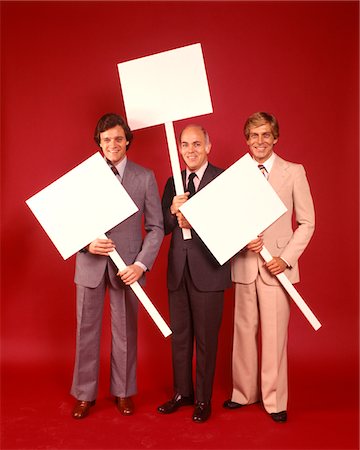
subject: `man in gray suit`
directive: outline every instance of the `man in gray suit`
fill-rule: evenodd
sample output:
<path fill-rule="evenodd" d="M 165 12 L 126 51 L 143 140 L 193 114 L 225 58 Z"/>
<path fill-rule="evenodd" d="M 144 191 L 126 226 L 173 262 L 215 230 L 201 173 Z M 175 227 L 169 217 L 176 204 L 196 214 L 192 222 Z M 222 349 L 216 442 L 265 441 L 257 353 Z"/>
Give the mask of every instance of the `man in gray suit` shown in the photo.
<path fill-rule="evenodd" d="M 183 182 L 187 192 L 183 195 L 175 195 L 174 181 L 171 177 L 166 184 L 162 200 L 165 234 L 172 233 L 168 262 L 167 278 L 172 336 L 172 352 L 174 387 L 174 395 L 172 399 L 157 408 L 160 413 L 167 414 L 175 412 L 179 407 L 192 404 L 196 401 L 193 417 L 194 422 L 204 422 L 210 417 L 212 389 L 215 370 L 218 336 L 222 317 L 224 290 L 231 286 L 229 262 L 221 267 L 196 233 L 191 229 L 192 239 L 183 240 L 182 228 L 192 228 L 178 209 L 189 197 L 209 183 L 221 173 L 222 169 L 216 167 L 207 162 L 211 146 L 208 134 L 201 126 L 189 125 L 181 132 L 179 143 L 179 150 L 187 168 L 182 172 Z M 194 338 L 196 342 L 196 388 L 194 393 L 192 374 L 192 363 Z"/>
<path fill-rule="evenodd" d="M 274 146 L 279 140 L 279 127 L 276 117 L 265 112 L 258 112 L 250 116 L 245 123 L 244 131 L 249 150 L 258 166 L 287 208 L 287 212 L 265 230 L 261 236 L 248 244 L 232 261 L 232 278 L 235 284 L 235 304 L 233 354 L 233 389 L 231 399 L 225 401 L 223 406 L 231 410 L 262 400 L 265 410 L 275 422 L 287 422 L 288 385 L 287 380 L 287 345 L 290 302 L 288 296 L 275 276 L 283 272 L 293 284 L 299 281 L 298 260 L 308 244 L 314 232 L 315 222 L 314 205 L 303 165 L 286 161 L 274 153 Z M 265 264 L 259 253 L 264 244 L 273 256 L 271 261 Z M 259 330 L 261 334 L 261 369 L 259 369 L 258 334 Z M 293 230 L 293 216 L 295 216 L 297 226 Z"/>
<path fill-rule="evenodd" d="M 100 118 L 96 127 L 94 139 L 101 149 L 107 162 L 138 208 L 137 212 L 107 233 L 108 239 L 96 239 L 77 254 L 76 261 L 75 279 L 77 296 L 77 325 L 76 358 L 71 393 L 77 400 L 71 416 L 77 419 L 86 418 L 97 397 L 101 327 L 105 293 L 108 288 L 110 300 L 112 341 L 111 346 L 111 392 L 114 396 L 117 407 L 122 415 L 131 415 L 134 410 L 134 405 L 131 397 L 136 394 L 137 331 L 137 321 L 138 301 L 130 286 L 134 281 L 144 285 L 146 271 L 151 269 L 159 250 L 164 235 L 161 205 L 157 184 L 153 172 L 128 160 L 127 151 L 133 138 L 132 132 L 121 116 L 110 113 Z M 115 247 L 127 266 L 124 270 L 118 271 L 108 255 Z M 147 234 L 142 238 L 142 219 Z"/>

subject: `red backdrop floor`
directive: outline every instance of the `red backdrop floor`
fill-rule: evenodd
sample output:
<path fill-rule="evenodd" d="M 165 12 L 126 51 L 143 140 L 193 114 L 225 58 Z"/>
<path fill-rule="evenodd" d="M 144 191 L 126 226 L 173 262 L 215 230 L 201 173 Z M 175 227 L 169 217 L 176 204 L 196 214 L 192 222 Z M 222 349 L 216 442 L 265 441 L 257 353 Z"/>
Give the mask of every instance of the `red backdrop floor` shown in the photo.
<path fill-rule="evenodd" d="M 72 368 L 70 364 L 54 366 L 8 366 L 3 370 L 2 383 L 2 449 L 204 449 L 358 449 L 358 394 L 356 373 L 345 372 L 341 384 L 330 367 L 313 367 L 306 371 L 291 366 L 289 417 L 287 424 L 275 424 L 264 411 L 259 403 L 236 411 L 227 411 L 221 407 L 228 394 L 226 387 L 216 385 L 213 400 L 213 413 L 211 419 L 203 424 L 196 424 L 191 421 L 192 407 L 185 407 L 170 416 L 159 415 L 156 410 L 157 405 L 167 399 L 171 392 L 171 379 L 167 386 L 154 388 L 146 383 L 144 375 L 139 387 L 139 394 L 135 397 L 136 413 L 129 417 L 122 417 L 116 409 L 112 398 L 108 393 L 107 374 L 102 374 L 97 403 L 87 418 L 79 421 L 72 419 L 71 412 L 74 401 L 68 392 Z"/>

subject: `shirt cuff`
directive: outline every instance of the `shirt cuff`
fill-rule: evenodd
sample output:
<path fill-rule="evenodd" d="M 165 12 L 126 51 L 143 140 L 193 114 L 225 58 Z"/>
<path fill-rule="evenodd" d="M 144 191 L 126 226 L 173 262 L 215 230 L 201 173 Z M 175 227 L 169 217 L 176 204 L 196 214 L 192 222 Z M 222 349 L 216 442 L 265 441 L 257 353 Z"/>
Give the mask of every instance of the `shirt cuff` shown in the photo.
<path fill-rule="evenodd" d="M 135 263 L 133 264 L 137 265 L 142 268 L 143 271 L 146 272 L 148 270 L 146 266 L 142 263 L 139 261 L 135 261 Z"/>
<path fill-rule="evenodd" d="M 282 259 L 286 264 L 288 268 L 289 268 L 293 267 L 282 257 L 279 258 Z"/>

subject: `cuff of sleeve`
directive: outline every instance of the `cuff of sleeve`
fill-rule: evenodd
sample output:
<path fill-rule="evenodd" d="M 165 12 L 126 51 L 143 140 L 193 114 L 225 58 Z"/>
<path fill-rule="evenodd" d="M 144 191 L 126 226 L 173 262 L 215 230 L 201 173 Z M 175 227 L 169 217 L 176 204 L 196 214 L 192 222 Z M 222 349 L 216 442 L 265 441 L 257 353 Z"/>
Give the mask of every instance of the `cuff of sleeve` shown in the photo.
<path fill-rule="evenodd" d="M 282 259 L 284 261 L 288 268 L 289 268 L 293 267 L 282 257 L 279 258 Z"/>
<path fill-rule="evenodd" d="M 146 266 L 142 263 L 139 261 L 135 261 L 135 263 L 133 264 L 137 265 L 142 268 L 143 271 L 146 272 L 148 270 Z"/>

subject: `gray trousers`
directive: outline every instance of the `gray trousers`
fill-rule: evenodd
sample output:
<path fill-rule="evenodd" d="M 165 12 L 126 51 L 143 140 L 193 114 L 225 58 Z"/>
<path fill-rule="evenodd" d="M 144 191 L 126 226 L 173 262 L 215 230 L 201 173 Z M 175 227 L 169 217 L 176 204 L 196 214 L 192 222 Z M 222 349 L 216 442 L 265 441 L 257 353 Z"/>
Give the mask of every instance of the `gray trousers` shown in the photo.
<path fill-rule="evenodd" d="M 123 286 L 120 280 L 118 286 L 112 286 L 106 275 L 99 286 L 93 289 L 77 285 L 77 326 L 75 363 L 71 393 L 77 400 L 92 401 L 97 398 L 100 358 L 100 343 L 104 302 L 106 289 L 109 289 L 111 321 L 111 377 L 110 392 L 116 397 L 126 397 L 135 395 L 137 391 L 136 378 L 137 352 L 137 323 L 138 301 L 131 288 Z"/>

